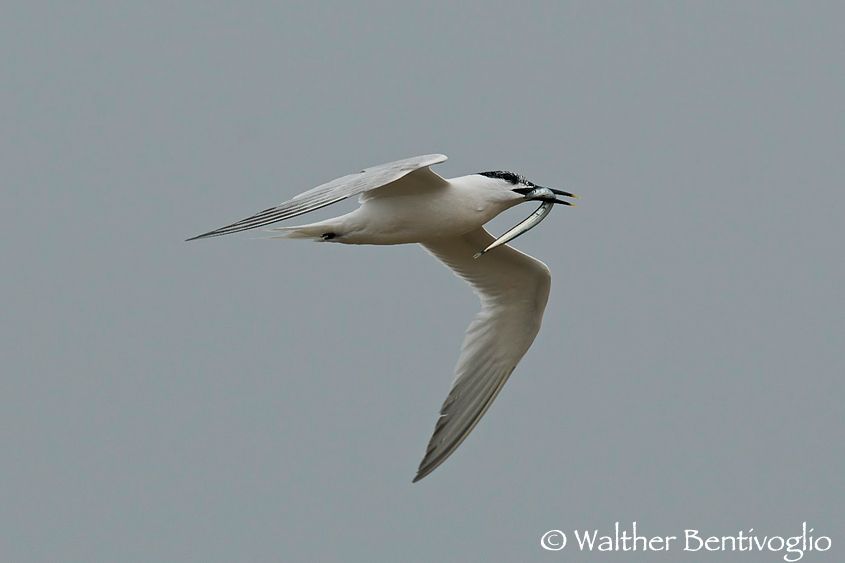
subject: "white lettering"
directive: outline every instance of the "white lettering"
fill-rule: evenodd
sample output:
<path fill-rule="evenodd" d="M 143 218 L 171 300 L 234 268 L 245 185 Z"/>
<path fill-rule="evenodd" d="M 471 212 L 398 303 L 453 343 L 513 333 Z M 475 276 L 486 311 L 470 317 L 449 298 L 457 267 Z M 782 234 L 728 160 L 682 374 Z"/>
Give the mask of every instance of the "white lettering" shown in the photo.
<path fill-rule="evenodd" d="M 703 540 L 699 536 L 698 530 L 688 530 L 684 530 L 685 538 L 685 544 L 684 551 L 693 551 L 693 552 L 701 550 L 704 545 Z M 698 542 L 697 547 L 693 548 L 690 547 L 690 540 L 694 540 Z"/>
<path fill-rule="evenodd" d="M 584 531 L 582 536 L 578 530 L 573 530 L 577 542 L 581 551 L 584 551 L 585 547 L 586 547 L 588 551 L 592 551 L 596 538 L 598 534 L 598 530 L 593 530 L 591 535 L 589 531 Z"/>

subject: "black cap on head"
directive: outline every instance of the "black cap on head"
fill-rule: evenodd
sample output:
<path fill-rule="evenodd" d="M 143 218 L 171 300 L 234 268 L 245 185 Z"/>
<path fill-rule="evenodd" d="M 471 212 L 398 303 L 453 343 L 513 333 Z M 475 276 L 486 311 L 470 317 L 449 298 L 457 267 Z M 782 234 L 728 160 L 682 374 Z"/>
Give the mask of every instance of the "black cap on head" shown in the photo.
<path fill-rule="evenodd" d="M 492 171 L 480 172 L 477 174 L 491 178 L 496 178 L 504 180 L 512 184 L 516 185 L 521 183 L 527 186 L 533 186 L 534 184 L 527 180 L 522 176 L 516 173 L 508 171 Z"/>

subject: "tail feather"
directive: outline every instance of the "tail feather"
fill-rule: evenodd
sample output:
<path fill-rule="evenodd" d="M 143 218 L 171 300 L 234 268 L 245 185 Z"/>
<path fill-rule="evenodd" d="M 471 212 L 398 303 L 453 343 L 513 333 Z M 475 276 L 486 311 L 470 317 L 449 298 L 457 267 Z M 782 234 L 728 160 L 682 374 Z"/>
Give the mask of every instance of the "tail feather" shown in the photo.
<path fill-rule="evenodd" d="M 315 223 L 315 224 L 297 226 L 283 227 L 277 227 L 272 229 L 268 229 L 268 232 L 272 232 L 276 235 L 270 238 L 283 239 L 303 239 L 321 241 L 329 239 L 334 237 L 326 237 L 325 235 L 332 233 L 331 228 L 324 224 Z"/>

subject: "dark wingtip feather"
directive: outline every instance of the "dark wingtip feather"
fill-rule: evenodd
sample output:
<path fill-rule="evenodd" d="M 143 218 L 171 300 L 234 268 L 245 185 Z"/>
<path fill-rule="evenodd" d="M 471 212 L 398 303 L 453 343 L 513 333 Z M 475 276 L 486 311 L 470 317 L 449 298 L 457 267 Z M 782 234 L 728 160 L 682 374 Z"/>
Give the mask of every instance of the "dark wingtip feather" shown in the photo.
<path fill-rule="evenodd" d="M 428 475 L 430 474 L 433 469 L 433 468 L 424 471 L 421 467 L 416 474 L 412 481 L 412 483 L 417 483 Z"/>
<path fill-rule="evenodd" d="M 219 236 L 227 233 L 223 232 L 219 232 L 219 230 L 215 230 L 209 232 L 198 235 L 185 239 L 185 243 L 186 242 L 197 240 Z"/>

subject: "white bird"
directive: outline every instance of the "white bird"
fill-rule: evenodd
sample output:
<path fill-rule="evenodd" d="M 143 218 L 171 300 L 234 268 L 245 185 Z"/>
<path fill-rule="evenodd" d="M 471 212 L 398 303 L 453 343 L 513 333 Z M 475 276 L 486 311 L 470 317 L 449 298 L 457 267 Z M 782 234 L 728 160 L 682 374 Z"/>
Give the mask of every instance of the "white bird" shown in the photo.
<path fill-rule="evenodd" d="M 555 203 L 573 205 L 554 196 L 578 197 L 567 192 L 538 186 L 513 172 L 489 171 L 445 180 L 429 168 L 448 159 L 445 155 L 434 154 L 409 158 L 368 168 L 332 181 L 298 195 L 285 202 L 237 222 L 187 240 L 206 238 L 257 228 L 318 209 L 358 194 L 361 206 L 348 214 L 310 224 L 272 229 L 283 237 L 353 244 L 388 245 L 418 243 L 470 284 L 481 300 L 481 310 L 467 330 L 457 365 L 453 382 L 413 482 L 419 481 L 446 460 L 458 447 L 482 417 L 538 334 L 550 289 L 550 272 L 544 263 L 504 244 L 541 222 Z M 543 203 L 531 216 L 496 240 L 482 226 L 506 209 L 532 199 Z"/>

